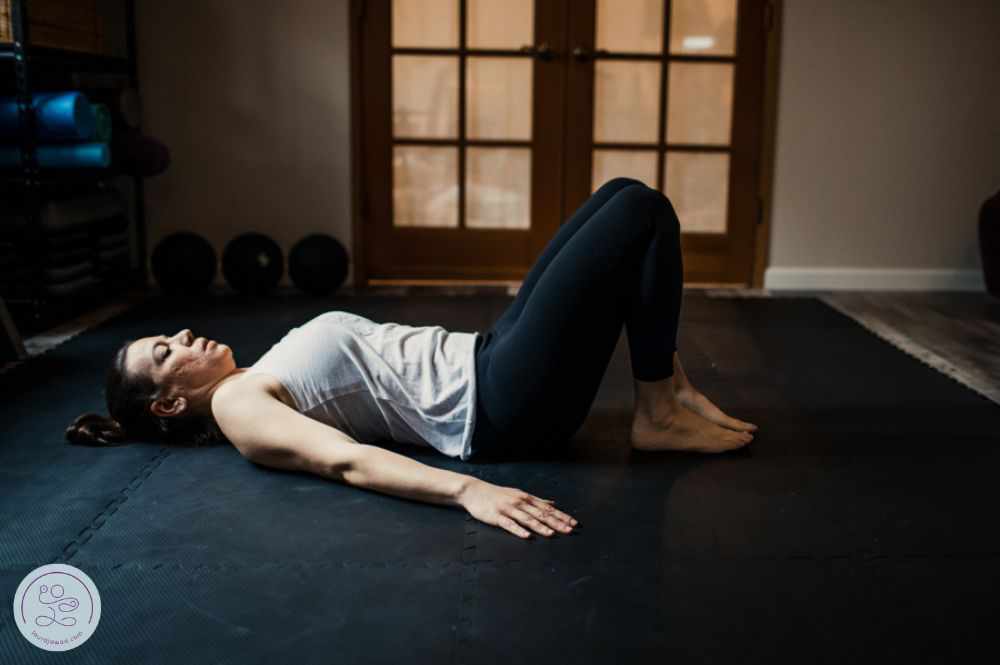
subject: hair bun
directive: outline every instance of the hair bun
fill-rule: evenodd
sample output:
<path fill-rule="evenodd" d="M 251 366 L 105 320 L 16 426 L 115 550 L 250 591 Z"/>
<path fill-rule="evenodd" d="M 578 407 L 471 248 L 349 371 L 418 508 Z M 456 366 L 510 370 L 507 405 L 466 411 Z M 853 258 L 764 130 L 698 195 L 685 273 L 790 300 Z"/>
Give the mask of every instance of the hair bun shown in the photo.
<path fill-rule="evenodd" d="M 66 439 L 73 443 L 88 445 L 107 445 L 120 441 L 125 438 L 124 430 L 120 423 L 112 418 L 95 413 L 88 413 L 77 417 L 65 432 Z"/>

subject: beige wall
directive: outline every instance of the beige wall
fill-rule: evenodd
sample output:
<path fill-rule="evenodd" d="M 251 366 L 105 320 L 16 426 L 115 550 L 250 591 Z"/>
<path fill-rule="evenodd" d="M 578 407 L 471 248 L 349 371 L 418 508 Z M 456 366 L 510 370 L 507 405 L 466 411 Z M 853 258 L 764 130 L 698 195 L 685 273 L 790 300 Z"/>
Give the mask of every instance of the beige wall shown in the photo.
<path fill-rule="evenodd" d="M 1000 186 L 1000 37 L 1000 3 L 993 0 L 785 0 L 768 287 L 833 288 L 898 287 L 949 288 L 977 283 L 979 266 L 975 216 L 982 201 Z M 138 1 L 137 33 L 145 131 L 169 144 L 174 161 L 168 172 L 145 183 L 149 248 L 168 232 L 189 228 L 205 234 L 219 251 L 238 232 L 257 229 L 273 236 L 286 252 L 305 234 L 319 230 L 337 237 L 351 253 L 348 22 L 348 0 L 221 0 L 162 2 Z"/>
<path fill-rule="evenodd" d="M 311 232 L 325 232 L 337 238 L 351 251 L 350 210 L 350 117 L 347 0 L 299 0 L 278 3 L 271 0 L 140 0 L 137 4 L 137 36 L 144 131 L 169 145 L 173 161 L 166 173 L 146 181 L 146 209 L 149 251 L 165 235 L 176 230 L 194 230 L 208 237 L 220 255 L 226 242 L 241 231 L 256 230 L 272 236 L 287 254 L 295 242 Z"/>
<path fill-rule="evenodd" d="M 782 33 L 770 266 L 789 269 L 768 277 L 859 286 L 872 282 L 896 284 L 900 277 L 944 285 L 974 282 L 980 266 L 976 223 L 980 203 L 1000 187 L 1000 3 L 995 0 L 786 0 Z M 815 268 L 868 268 L 872 273 L 824 271 Z"/>

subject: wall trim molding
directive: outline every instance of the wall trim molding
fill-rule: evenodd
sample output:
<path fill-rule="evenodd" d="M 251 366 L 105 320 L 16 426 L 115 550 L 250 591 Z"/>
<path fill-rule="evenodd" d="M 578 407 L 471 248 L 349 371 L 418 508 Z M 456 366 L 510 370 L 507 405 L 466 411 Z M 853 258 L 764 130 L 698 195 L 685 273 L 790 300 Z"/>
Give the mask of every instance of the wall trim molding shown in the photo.
<path fill-rule="evenodd" d="M 765 270 L 764 288 L 777 290 L 788 289 L 865 290 L 891 291 L 895 290 L 944 291 L 986 291 L 981 270 L 944 269 L 880 269 L 845 267 L 815 268 L 804 267 L 770 267 Z"/>

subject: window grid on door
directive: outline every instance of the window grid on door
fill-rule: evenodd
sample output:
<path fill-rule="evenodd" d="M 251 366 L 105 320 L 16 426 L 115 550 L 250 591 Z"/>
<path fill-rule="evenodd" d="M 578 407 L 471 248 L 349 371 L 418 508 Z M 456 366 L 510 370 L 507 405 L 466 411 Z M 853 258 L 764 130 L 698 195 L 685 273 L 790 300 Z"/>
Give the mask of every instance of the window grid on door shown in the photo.
<path fill-rule="evenodd" d="M 470 211 L 483 213 L 490 209 L 479 201 L 468 202 L 468 179 L 470 172 L 470 150 L 475 151 L 476 165 L 488 165 L 490 156 L 496 157 L 494 150 L 498 148 L 510 149 L 508 172 L 516 172 L 518 167 L 527 164 L 527 170 L 521 169 L 529 187 L 525 196 L 511 203 L 510 208 L 521 212 L 515 217 L 523 217 L 523 223 L 513 228 L 529 228 L 529 218 L 531 149 L 533 145 L 533 125 L 531 135 L 523 139 L 483 138 L 470 138 L 467 124 L 469 57 L 476 57 L 473 67 L 489 64 L 481 58 L 495 57 L 523 59 L 533 67 L 533 54 L 522 49 L 506 48 L 470 48 L 468 33 L 469 21 L 468 0 L 453 0 L 458 6 L 457 27 L 457 47 L 423 46 L 395 46 L 394 40 L 390 45 L 390 55 L 394 77 L 398 58 L 407 56 L 442 57 L 457 59 L 457 126 L 454 137 L 400 136 L 394 130 L 390 133 L 394 164 L 399 147 L 455 148 L 454 158 L 439 153 L 440 172 L 452 170 L 446 163 L 453 158 L 455 162 L 453 170 L 455 181 L 450 185 L 457 189 L 457 209 L 453 215 L 449 214 L 432 219 L 426 218 L 415 224 L 401 224 L 400 226 L 428 226 L 463 229 L 472 228 L 497 228 L 483 223 L 469 226 Z M 393 225 L 397 224 L 397 206 L 393 205 Z M 429 183 L 424 189 L 434 196 L 434 185 Z M 447 197 L 447 191 L 442 192 L 439 183 L 437 195 Z M 528 4 L 532 18 L 534 6 L 532 1 Z M 390 105 L 395 110 L 395 102 L 390 94 Z M 535 43 L 533 33 L 527 46 Z M 533 83 L 529 78 L 529 93 Z M 532 20 L 531 33 L 535 29 Z M 390 24 L 390 35 L 394 28 Z M 394 183 L 394 196 L 397 190 Z"/>
<path fill-rule="evenodd" d="M 674 36 L 671 32 L 671 19 L 675 3 L 687 0 L 662 0 L 660 52 L 617 52 L 602 49 L 596 34 L 594 59 L 595 79 L 603 62 L 659 63 L 659 80 L 656 141 L 633 140 L 621 141 L 598 140 L 598 126 L 599 82 L 595 81 L 595 123 L 592 148 L 592 188 L 599 186 L 609 173 L 634 174 L 649 185 L 669 194 L 671 179 L 687 171 L 703 178 L 718 178 L 723 173 L 724 189 L 717 198 L 722 198 L 715 203 L 722 206 L 722 228 L 710 219 L 701 222 L 697 213 L 681 214 L 682 227 L 693 226 L 693 230 L 717 234 L 727 232 L 730 212 L 728 203 L 732 142 L 733 90 L 739 47 L 735 19 L 732 28 L 732 53 L 693 54 L 676 52 Z M 707 65 L 712 66 L 727 65 L 729 100 L 725 142 L 681 142 L 668 140 L 671 129 L 668 123 L 670 112 L 671 69 L 673 64 Z M 733 19 L 738 17 L 739 9 L 737 0 L 731 0 Z M 651 183 L 648 175 L 654 153 L 656 162 Z M 714 3 L 717 7 L 725 4 L 727 0 L 709 0 L 702 5 Z M 710 40 L 697 38 L 710 45 Z M 618 168 L 604 165 L 616 164 Z M 727 50 L 725 43 L 720 50 Z M 712 70 L 702 69 L 706 74 Z"/>

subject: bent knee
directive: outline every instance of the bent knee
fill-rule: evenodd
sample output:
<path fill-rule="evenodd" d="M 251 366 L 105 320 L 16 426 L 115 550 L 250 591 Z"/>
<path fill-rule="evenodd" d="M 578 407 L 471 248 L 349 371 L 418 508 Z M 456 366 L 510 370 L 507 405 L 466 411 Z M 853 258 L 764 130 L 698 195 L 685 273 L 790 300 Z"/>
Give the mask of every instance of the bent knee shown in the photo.
<path fill-rule="evenodd" d="M 607 181 L 596 191 L 618 191 L 634 185 L 641 185 L 646 188 L 646 184 L 632 177 L 618 176 Z"/>
<path fill-rule="evenodd" d="M 618 194 L 627 200 L 632 204 L 643 207 L 653 211 L 653 217 L 659 224 L 663 224 L 675 232 L 680 233 L 680 224 L 673 206 L 668 197 L 658 190 L 644 186 L 640 188 L 630 188 Z"/>

